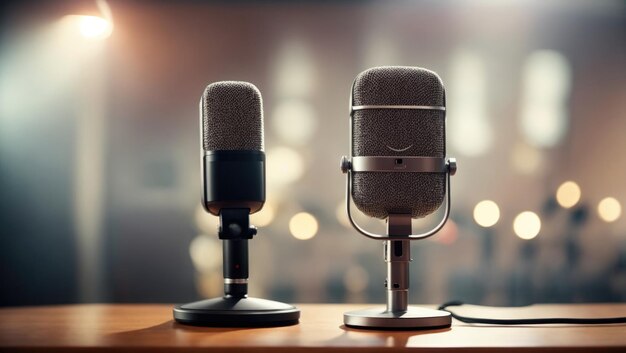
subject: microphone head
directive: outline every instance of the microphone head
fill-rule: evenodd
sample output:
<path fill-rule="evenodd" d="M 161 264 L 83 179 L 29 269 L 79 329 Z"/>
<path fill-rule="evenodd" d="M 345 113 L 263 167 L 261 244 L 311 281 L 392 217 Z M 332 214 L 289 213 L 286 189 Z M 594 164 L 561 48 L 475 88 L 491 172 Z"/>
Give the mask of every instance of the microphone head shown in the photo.
<path fill-rule="evenodd" d="M 247 208 L 251 214 L 261 210 L 265 201 L 265 166 L 262 99 L 259 91 L 252 83 L 233 81 L 223 81 L 208 85 L 202 95 L 200 102 L 200 121 L 202 153 L 201 161 L 202 183 L 202 203 L 205 210 L 218 216 L 223 208 Z"/>
<path fill-rule="evenodd" d="M 223 81 L 210 84 L 205 89 L 201 99 L 202 137 L 203 150 L 207 151 L 228 150 L 255 150 L 264 151 L 263 126 L 263 112 L 261 95 L 257 87 L 250 83 L 237 81 Z"/>
<path fill-rule="evenodd" d="M 445 111 L 432 109 L 365 109 L 352 111 L 352 156 L 415 156 L 444 158 L 445 154 Z M 384 219 L 390 214 L 410 214 L 414 218 L 424 217 L 432 213 L 442 204 L 445 194 L 445 173 L 382 172 L 353 172 L 352 197 L 358 209 L 369 216 Z M 425 69 L 413 67 L 375 67 L 358 74 L 354 82 L 352 92 L 352 106 L 383 105 L 399 105 L 445 107 L 445 94 L 442 82 L 437 74 Z"/>

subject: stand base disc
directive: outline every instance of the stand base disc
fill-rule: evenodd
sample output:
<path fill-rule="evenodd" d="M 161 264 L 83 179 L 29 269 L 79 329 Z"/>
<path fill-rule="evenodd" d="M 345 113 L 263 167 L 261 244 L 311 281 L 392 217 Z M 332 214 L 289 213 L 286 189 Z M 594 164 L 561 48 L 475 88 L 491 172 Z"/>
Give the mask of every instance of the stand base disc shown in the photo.
<path fill-rule="evenodd" d="M 348 327 L 370 329 L 421 329 L 444 328 L 451 326 L 451 314 L 445 311 L 409 306 L 406 312 L 390 312 L 383 308 L 377 308 L 353 311 L 344 313 L 344 324 Z"/>
<path fill-rule="evenodd" d="M 300 316 L 300 310 L 291 305 L 274 301 L 256 298 L 245 298 L 219 297 L 186 304 L 176 305 L 173 310 L 173 314 L 176 321 L 185 325 L 220 327 L 268 327 L 285 326 L 297 324 Z"/>

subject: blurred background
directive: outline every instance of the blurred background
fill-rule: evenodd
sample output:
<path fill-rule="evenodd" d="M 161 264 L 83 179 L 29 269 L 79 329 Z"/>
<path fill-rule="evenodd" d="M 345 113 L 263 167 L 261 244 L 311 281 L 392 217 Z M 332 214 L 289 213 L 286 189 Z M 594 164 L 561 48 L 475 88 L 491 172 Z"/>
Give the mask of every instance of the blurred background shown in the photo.
<path fill-rule="evenodd" d="M 411 303 L 439 303 L 449 299 L 492 305 L 518 305 L 539 302 L 626 301 L 626 157 L 626 7 L 623 1 L 456 0 L 434 1 L 83 1 L 2 1 L 0 23 L 0 306 L 87 302 L 185 302 L 222 294 L 221 244 L 216 235 L 217 220 L 200 208 L 198 100 L 206 84 L 221 80 L 244 80 L 256 84 L 264 98 L 268 201 L 252 221 L 261 229 L 251 244 L 251 295 L 289 302 L 385 302 L 382 243 L 361 236 L 347 224 L 344 208 L 345 180 L 339 169 L 339 157 L 348 153 L 348 97 L 353 78 L 368 67 L 384 65 L 421 66 L 438 72 L 447 88 L 448 154 L 457 158 L 460 170 L 452 180 L 453 207 L 450 221 L 437 236 L 412 244 Z M 384 223 L 361 216 L 356 220 L 373 230 L 383 230 Z M 435 220 L 415 221 L 416 231 Z"/>

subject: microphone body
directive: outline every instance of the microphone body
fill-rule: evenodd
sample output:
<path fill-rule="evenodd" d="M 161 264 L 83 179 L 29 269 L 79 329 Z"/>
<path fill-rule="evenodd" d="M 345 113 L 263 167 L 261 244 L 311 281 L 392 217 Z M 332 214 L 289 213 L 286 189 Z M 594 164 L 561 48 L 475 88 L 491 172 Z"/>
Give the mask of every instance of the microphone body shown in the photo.
<path fill-rule="evenodd" d="M 217 216 L 222 208 L 248 208 L 252 214 L 262 209 L 265 199 L 265 162 L 263 128 L 263 112 L 261 95 L 257 88 L 248 82 L 225 81 L 211 84 L 205 89 L 200 102 L 200 116 L 202 151 L 202 166 L 201 171 L 203 188 L 202 195 L 202 203 L 206 211 Z"/>
<path fill-rule="evenodd" d="M 394 157 L 394 163 L 399 172 L 354 172 L 352 182 L 352 196 L 355 204 L 360 211 L 372 217 L 384 219 L 391 214 L 410 214 L 412 218 L 424 217 L 434 212 L 443 203 L 445 192 L 445 173 L 424 173 L 402 172 L 401 167 L 409 162 L 411 157 L 432 157 L 443 158 L 445 154 L 445 109 L 445 95 L 443 85 L 438 75 L 426 69 L 411 67 L 377 67 L 365 71 L 358 75 L 354 82 L 352 92 L 352 106 L 358 108 L 352 112 L 352 156 L 385 156 Z M 421 107 L 426 109 L 408 109 L 412 107 Z M 389 109 L 384 107 L 399 107 Z"/>
<path fill-rule="evenodd" d="M 248 150 L 218 150 L 214 151 L 206 151 L 202 157 L 203 186 L 202 203 L 206 211 L 217 216 L 222 208 L 248 208 L 251 214 L 261 210 L 265 201 L 265 155 L 262 151 Z"/>

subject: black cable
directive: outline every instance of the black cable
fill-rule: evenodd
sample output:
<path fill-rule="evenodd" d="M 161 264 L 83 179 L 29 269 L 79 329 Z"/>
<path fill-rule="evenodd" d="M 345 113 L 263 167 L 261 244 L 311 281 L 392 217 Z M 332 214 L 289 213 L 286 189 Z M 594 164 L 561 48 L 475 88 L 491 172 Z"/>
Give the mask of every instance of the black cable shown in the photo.
<path fill-rule="evenodd" d="M 500 319 L 478 318 L 462 316 L 455 313 L 447 309 L 448 307 L 465 305 L 460 301 L 450 301 L 440 306 L 438 309 L 449 312 L 453 318 L 465 323 L 493 324 L 494 325 L 530 325 L 553 324 L 609 324 L 626 323 L 626 317 L 598 318 L 545 318 L 523 319 Z"/>

